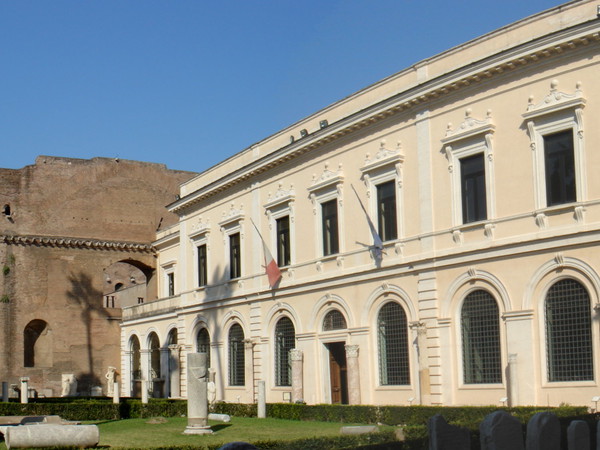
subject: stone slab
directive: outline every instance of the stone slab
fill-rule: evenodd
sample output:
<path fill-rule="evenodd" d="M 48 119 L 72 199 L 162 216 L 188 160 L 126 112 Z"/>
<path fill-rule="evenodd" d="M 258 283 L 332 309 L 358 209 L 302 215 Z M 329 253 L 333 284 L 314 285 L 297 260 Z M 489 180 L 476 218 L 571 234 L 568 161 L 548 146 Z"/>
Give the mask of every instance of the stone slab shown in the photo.
<path fill-rule="evenodd" d="M 376 432 L 379 430 L 377 426 L 345 426 L 341 427 L 340 431 L 342 435 L 355 435 L 366 434 Z"/>

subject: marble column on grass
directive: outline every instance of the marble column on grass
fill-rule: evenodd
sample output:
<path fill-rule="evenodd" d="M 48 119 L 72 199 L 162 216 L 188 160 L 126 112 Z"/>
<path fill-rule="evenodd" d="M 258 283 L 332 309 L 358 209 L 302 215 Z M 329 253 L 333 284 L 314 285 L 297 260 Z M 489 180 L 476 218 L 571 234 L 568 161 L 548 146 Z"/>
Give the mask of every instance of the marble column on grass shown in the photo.
<path fill-rule="evenodd" d="M 347 366 L 348 399 L 350 405 L 360 404 L 361 400 L 360 383 L 360 372 L 358 355 L 359 356 L 359 345 L 346 345 L 345 348 L 346 352 Z"/>

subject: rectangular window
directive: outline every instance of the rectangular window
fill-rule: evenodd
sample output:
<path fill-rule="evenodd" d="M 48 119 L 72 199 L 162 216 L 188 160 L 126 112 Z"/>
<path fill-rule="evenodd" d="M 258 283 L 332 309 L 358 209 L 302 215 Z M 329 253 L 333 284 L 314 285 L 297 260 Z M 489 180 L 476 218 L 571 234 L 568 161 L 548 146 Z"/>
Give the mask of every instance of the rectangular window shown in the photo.
<path fill-rule="evenodd" d="M 168 296 L 174 296 L 175 294 L 175 281 L 174 272 L 167 273 L 168 292 Z"/>
<path fill-rule="evenodd" d="M 284 267 L 290 265 L 291 261 L 290 225 L 289 215 L 276 220 L 277 251 L 277 263 L 279 267 Z"/>
<path fill-rule="evenodd" d="M 546 191 L 546 198 L 547 206 L 559 205 L 576 201 L 576 192 L 575 169 L 573 139 L 573 131 L 570 129 L 565 131 L 543 136 Z"/>
<path fill-rule="evenodd" d="M 198 278 L 198 286 L 201 287 L 207 285 L 207 270 L 208 272 L 207 264 L 207 248 L 206 244 L 197 246 L 197 256 Z"/>
<path fill-rule="evenodd" d="M 474 155 L 460 159 L 461 190 L 462 210 L 463 224 L 480 221 L 487 219 L 486 192 L 484 153 Z"/>
<path fill-rule="evenodd" d="M 397 239 L 397 227 L 396 204 L 396 196 L 395 181 L 390 181 L 376 186 L 377 190 L 377 202 L 378 232 L 382 241 L 388 241 Z"/>
<path fill-rule="evenodd" d="M 338 221 L 337 200 L 334 199 L 321 204 L 322 220 L 323 248 L 323 255 L 326 256 L 338 253 L 339 251 L 338 228 Z"/>
<path fill-rule="evenodd" d="M 236 233 L 229 236 L 229 242 L 230 264 L 230 279 L 238 278 L 241 277 L 241 252 L 240 237 L 240 233 Z"/>

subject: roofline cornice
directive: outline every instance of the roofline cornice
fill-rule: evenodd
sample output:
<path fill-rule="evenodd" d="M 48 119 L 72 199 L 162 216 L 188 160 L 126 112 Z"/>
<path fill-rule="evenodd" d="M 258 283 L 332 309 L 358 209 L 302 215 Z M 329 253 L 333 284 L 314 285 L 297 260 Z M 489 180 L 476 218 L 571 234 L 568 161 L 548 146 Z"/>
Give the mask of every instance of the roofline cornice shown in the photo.
<path fill-rule="evenodd" d="M 97 250 L 106 250 L 155 254 L 155 248 L 149 243 L 129 242 L 67 237 L 40 236 L 30 235 L 0 235 L 0 243 L 4 244 L 13 245 L 62 248 L 71 248 Z"/>
<path fill-rule="evenodd" d="M 170 212 L 182 213 L 188 208 L 233 186 L 349 134 L 399 113 L 420 107 L 428 102 L 437 100 L 469 86 L 531 64 L 554 57 L 587 45 L 598 44 L 600 40 L 600 20 L 595 19 L 551 34 L 497 53 L 450 72 L 411 87 L 385 100 L 367 107 L 312 133 L 305 137 L 272 152 L 243 167 L 228 174 L 187 195 L 167 206 Z"/>

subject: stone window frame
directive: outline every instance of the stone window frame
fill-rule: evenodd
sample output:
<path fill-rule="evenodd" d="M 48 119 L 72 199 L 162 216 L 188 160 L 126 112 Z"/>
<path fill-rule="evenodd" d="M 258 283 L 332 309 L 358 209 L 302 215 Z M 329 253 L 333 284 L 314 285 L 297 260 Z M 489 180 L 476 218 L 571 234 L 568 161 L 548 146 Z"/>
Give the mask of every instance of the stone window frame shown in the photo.
<path fill-rule="evenodd" d="M 586 102 L 581 89 L 581 82 L 577 82 L 574 94 L 567 94 L 558 90 L 558 82 L 555 78 L 550 84 L 550 91 L 541 102 L 535 104 L 533 94 L 529 97 L 527 111 L 522 115 L 525 120 L 530 141 L 530 148 L 533 154 L 534 197 L 536 213 L 536 221 L 543 229 L 546 224 L 544 211 L 563 208 L 572 206 L 573 202 L 548 207 L 546 199 L 544 136 L 571 129 L 573 133 L 573 145 L 576 185 L 576 204 L 587 200 L 587 181 L 585 166 L 583 112 Z"/>
<path fill-rule="evenodd" d="M 387 140 L 382 138 L 378 151 L 372 158 L 369 152 L 366 154 L 364 163 L 360 170 L 362 174 L 362 179 L 367 190 L 366 194 L 368 199 L 368 208 L 370 216 L 375 223 L 376 228 L 379 232 L 380 225 L 379 220 L 377 196 L 377 187 L 387 182 L 393 181 L 395 185 L 396 205 L 396 239 L 384 242 L 391 242 L 400 240 L 404 236 L 403 216 L 404 203 L 403 198 L 403 177 L 402 168 L 404 163 L 405 157 L 402 151 L 402 143 L 398 141 L 394 150 L 387 149 Z M 398 244 L 396 244 L 396 251 L 399 251 Z"/>
<path fill-rule="evenodd" d="M 239 233 L 240 239 L 240 273 L 238 277 L 233 278 L 229 277 L 229 281 L 238 281 L 239 284 L 245 273 L 245 266 L 243 258 L 245 253 L 244 248 L 245 235 L 244 230 L 244 220 L 245 216 L 243 206 L 236 208 L 232 202 L 229 210 L 223 213 L 222 219 L 218 224 L 223 235 L 223 240 L 225 260 L 227 264 L 228 272 L 228 276 L 231 272 L 230 247 L 231 237 L 234 235 Z"/>
<path fill-rule="evenodd" d="M 192 227 L 192 231 L 188 237 L 193 247 L 194 269 L 194 274 L 195 281 L 194 285 L 196 289 L 202 289 L 210 284 L 210 276 L 209 272 L 210 264 L 210 236 L 211 228 L 209 222 L 200 220 Z M 202 245 L 206 245 L 206 282 L 203 286 L 200 282 L 199 275 L 200 271 L 198 249 Z"/>
<path fill-rule="evenodd" d="M 320 176 L 313 175 L 312 184 L 307 188 L 309 192 L 309 196 L 313 206 L 313 213 L 315 217 L 315 240 L 315 253 L 320 259 L 336 258 L 340 259 L 345 250 L 345 246 L 343 237 L 345 228 L 344 219 L 344 203 L 343 188 L 344 176 L 341 163 L 336 172 L 329 170 L 329 163 L 325 163 L 324 170 Z M 324 254 L 322 219 L 322 204 L 332 200 L 336 200 L 337 206 L 337 214 L 338 252 L 328 255 Z"/>
<path fill-rule="evenodd" d="M 163 280 L 163 286 L 161 290 L 165 298 L 173 297 L 173 296 L 177 295 L 177 288 L 176 265 L 176 261 L 172 260 L 174 261 L 169 261 L 161 265 L 161 270 L 163 274 L 162 278 Z M 173 278 L 173 294 L 171 295 L 169 291 L 170 287 L 170 282 L 169 278 L 171 275 Z"/>
<path fill-rule="evenodd" d="M 458 229 L 488 222 L 496 218 L 496 208 L 495 204 L 496 192 L 495 188 L 493 134 L 496 126 L 492 123 L 491 110 L 487 110 L 485 119 L 476 119 L 472 117 L 472 108 L 466 108 L 464 121 L 454 130 L 451 123 L 448 124 L 445 137 L 441 140 L 448 163 L 448 169 L 450 177 L 452 227 L 459 233 Z M 479 221 L 464 223 L 463 218 L 462 191 L 462 182 L 460 166 L 461 159 L 476 155 L 481 153 L 484 155 L 484 161 L 486 192 L 486 205 L 487 219 Z"/>
<path fill-rule="evenodd" d="M 279 251 L 277 231 L 277 220 L 287 216 L 289 218 L 290 234 L 290 265 L 282 267 L 288 267 L 294 265 L 296 261 L 296 249 L 295 204 L 295 192 L 292 184 L 289 190 L 283 189 L 283 184 L 279 182 L 278 189 L 273 196 L 269 192 L 268 202 L 263 205 L 268 219 L 268 224 L 270 232 L 270 239 L 271 247 L 275 255 L 275 260 L 279 262 Z"/>

